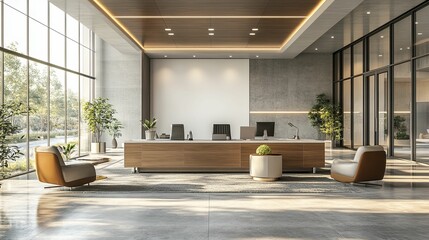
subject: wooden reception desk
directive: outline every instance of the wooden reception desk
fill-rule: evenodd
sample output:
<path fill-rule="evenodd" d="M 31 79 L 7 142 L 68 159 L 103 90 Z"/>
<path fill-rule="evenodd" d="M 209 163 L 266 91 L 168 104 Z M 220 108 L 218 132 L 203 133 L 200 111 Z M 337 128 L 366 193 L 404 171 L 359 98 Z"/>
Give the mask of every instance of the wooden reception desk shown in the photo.
<path fill-rule="evenodd" d="M 255 152 L 256 148 L 262 144 L 266 144 L 270 146 L 273 153 L 282 154 L 283 160 L 283 171 L 288 170 L 308 169 L 325 166 L 325 145 L 324 141 L 312 140 L 253 140 L 249 141 L 241 140 L 217 141 L 205 140 L 184 141 L 164 140 L 155 140 L 151 141 L 143 140 L 132 140 L 126 142 L 124 153 L 125 157 L 124 164 L 125 167 L 131 167 L 140 171 L 193 172 L 240 172 L 249 171 L 249 155 Z"/>

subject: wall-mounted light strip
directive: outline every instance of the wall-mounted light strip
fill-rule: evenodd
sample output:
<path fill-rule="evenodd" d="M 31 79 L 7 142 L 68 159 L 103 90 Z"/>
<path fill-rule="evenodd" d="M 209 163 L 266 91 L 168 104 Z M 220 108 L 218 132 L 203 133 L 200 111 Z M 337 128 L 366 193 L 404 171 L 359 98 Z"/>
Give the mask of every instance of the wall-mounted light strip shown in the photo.
<path fill-rule="evenodd" d="M 308 111 L 251 111 L 248 113 L 253 114 L 308 114 Z"/>
<path fill-rule="evenodd" d="M 144 49 L 144 48 L 142 44 L 137 39 L 122 23 L 115 19 L 114 15 L 102 4 L 97 0 L 93 0 L 91 1 L 97 5 L 97 7 L 98 7 L 115 23 L 133 40 L 143 51 Z"/>

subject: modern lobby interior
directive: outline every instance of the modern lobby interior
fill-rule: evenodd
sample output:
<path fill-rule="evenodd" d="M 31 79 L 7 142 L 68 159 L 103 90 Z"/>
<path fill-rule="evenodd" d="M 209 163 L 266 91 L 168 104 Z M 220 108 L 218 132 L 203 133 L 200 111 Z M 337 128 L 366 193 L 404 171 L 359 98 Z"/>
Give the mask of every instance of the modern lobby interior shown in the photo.
<path fill-rule="evenodd" d="M 0 103 L 21 102 L 26 111 L 11 119 L 17 130 L 5 139 L 7 146 L 16 146 L 23 154 L 14 160 L 1 159 L 0 178 L 0 239 L 413 239 L 426 239 L 429 234 L 429 31 L 429 0 L 174 0 L 0 0 Z M 89 184 L 70 187 L 42 182 L 36 171 L 36 148 L 76 143 L 72 157 L 66 164 L 84 164 L 94 166 L 97 178 Z M 331 177 L 331 168 L 337 161 L 354 159 L 359 147 L 381 145 L 387 157 L 383 180 L 347 183 Z M 94 136 L 85 118 L 85 103 L 105 97 L 116 111 L 114 117 L 122 124 L 113 144 L 111 131 L 105 131 L 100 139 L 108 145 L 106 153 L 93 153 Z M 277 152 L 282 144 L 295 146 L 291 154 L 283 152 L 283 171 L 277 181 L 260 181 L 250 176 L 252 156 L 243 150 L 265 143 Z M 338 139 L 323 134 L 310 122 L 309 113 L 319 94 L 325 94 L 341 115 Z M 241 127 L 255 127 L 262 122 L 276 123 L 272 135 L 245 140 Z M 157 140 L 149 140 L 141 120 L 156 118 Z M 183 124 L 184 140 L 164 139 L 176 124 Z M 219 123 L 231 125 L 230 133 L 215 141 L 214 126 Z M 320 155 L 305 150 L 305 144 L 322 146 L 322 167 L 311 161 Z M 302 166 L 288 165 L 288 157 L 304 156 Z"/>

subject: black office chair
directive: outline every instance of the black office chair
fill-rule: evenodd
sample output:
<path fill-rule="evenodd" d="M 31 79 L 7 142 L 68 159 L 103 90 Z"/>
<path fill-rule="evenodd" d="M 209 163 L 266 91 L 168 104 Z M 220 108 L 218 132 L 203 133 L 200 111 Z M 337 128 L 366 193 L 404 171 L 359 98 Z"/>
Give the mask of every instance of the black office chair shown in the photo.
<path fill-rule="evenodd" d="M 172 124 L 171 131 L 171 135 L 170 139 L 173 140 L 184 140 L 185 138 L 184 128 L 184 124 Z"/>
<path fill-rule="evenodd" d="M 213 124 L 213 135 L 216 134 L 224 134 L 231 139 L 232 139 L 231 136 L 230 124 Z"/>

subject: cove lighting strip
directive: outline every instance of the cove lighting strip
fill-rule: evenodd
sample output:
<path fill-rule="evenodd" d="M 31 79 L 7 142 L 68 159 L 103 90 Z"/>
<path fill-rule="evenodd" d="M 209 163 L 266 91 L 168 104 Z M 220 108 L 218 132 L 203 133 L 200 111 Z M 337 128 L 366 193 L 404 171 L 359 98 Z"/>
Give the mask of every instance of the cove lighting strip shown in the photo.
<path fill-rule="evenodd" d="M 280 51 L 294 36 L 304 25 L 312 15 L 316 13 L 327 0 L 320 1 L 318 5 L 312 10 L 308 16 L 115 16 L 98 0 L 90 0 L 100 9 L 118 26 L 143 50 L 157 51 L 163 50 L 190 51 L 201 50 L 212 51 L 217 51 L 222 50 L 229 51 L 233 50 L 242 51 L 247 51 L 251 50 L 260 51 Z M 119 21 L 116 19 L 130 19 L 132 18 L 196 18 L 194 19 L 203 18 L 259 18 L 257 19 L 266 18 L 279 18 L 304 19 L 299 26 L 295 28 L 295 29 L 284 42 L 281 47 L 265 48 L 255 48 L 251 49 L 247 48 L 215 48 L 217 49 L 205 48 L 146 48 L 146 50 L 143 46 L 131 32 Z"/>
<path fill-rule="evenodd" d="M 327 0 L 322 0 L 324 1 L 320 1 L 318 5 L 312 10 L 308 16 L 308 17 L 304 18 L 306 19 L 300 23 L 289 36 L 284 42 L 280 48 L 281 49 L 294 37 L 297 33 L 305 24 L 309 19 L 312 16 L 321 8 L 326 1 Z"/>
<path fill-rule="evenodd" d="M 308 114 L 308 111 L 251 111 L 248 113 L 253 114 Z"/>
<path fill-rule="evenodd" d="M 306 16 L 114 16 L 115 18 L 120 19 L 211 19 L 209 18 L 216 19 L 304 19 L 308 17 Z"/>
<path fill-rule="evenodd" d="M 99 8 L 116 24 L 139 46 L 142 50 L 146 50 L 145 49 L 141 43 L 137 39 L 121 22 L 117 20 L 111 12 L 101 3 L 97 0 L 92 0 L 92 2 L 96 4 L 98 8 Z"/>

